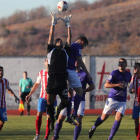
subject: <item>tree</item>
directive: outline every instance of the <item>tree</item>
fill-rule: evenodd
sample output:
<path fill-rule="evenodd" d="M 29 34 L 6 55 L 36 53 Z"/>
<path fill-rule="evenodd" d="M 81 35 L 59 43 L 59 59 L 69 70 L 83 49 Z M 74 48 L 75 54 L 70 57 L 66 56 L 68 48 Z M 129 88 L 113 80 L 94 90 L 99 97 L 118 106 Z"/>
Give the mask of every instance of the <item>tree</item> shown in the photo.
<path fill-rule="evenodd" d="M 9 30 L 5 28 L 1 28 L 0 31 L 0 37 L 6 37 L 10 34 L 10 30 Z"/>
<path fill-rule="evenodd" d="M 49 12 L 48 11 L 44 6 L 40 6 L 42 7 L 32 9 L 28 14 L 28 19 L 31 20 L 39 19 L 43 18 L 47 16 Z"/>

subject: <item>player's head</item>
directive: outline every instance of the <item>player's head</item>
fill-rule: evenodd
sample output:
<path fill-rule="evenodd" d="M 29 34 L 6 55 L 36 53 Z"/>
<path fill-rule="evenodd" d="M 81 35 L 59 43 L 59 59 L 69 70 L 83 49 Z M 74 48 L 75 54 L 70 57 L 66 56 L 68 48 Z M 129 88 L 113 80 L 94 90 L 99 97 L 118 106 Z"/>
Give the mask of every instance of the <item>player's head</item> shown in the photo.
<path fill-rule="evenodd" d="M 77 43 L 79 43 L 81 45 L 82 49 L 86 46 L 88 45 L 88 39 L 84 36 L 82 36 L 78 38 L 76 42 Z"/>
<path fill-rule="evenodd" d="M 133 68 L 134 74 L 136 74 L 140 73 L 140 63 L 135 63 Z"/>
<path fill-rule="evenodd" d="M 57 38 L 56 40 L 55 38 L 54 45 L 55 46 L 58 48 L 62 49 L 63 47 L 63 43 L 61 39 L 59 38 Z"/>
<path fill-rule="evenodd" d="M 23 74 L 23 78 L 26 79 L 27 77 L 27 71 L 24 71 Z"/>
<path fill-rule="evenodd" d="M 46 68 L 47 72 L 48 70 L 48 59 L 46 57 L 44 64 Z"/>
<path fill-rule="evenodd" d="M 119 69 L 120 70 L 124 71 L 125 70 L 127 66 L 127 62 L 126 59 L 122 58 L 120 58 L 118 63 Z"/>
<path fill-rule="evenodd" d="M 4 67 L 0 66 L 0 81 L 3 77 L 3 68 Z"/>

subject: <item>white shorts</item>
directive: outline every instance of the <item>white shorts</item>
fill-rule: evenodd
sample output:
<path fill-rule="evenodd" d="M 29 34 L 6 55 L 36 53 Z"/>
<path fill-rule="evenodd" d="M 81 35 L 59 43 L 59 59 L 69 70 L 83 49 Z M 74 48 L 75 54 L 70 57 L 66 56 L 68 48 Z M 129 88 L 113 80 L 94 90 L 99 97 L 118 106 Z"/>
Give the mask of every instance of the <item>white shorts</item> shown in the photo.
<path fill-rule="evenodd" d="M 85 101 L 81 101 L 79 105 L 79 107 L 77 113 L 78 114 L 82 116 L 84 116 L 85 106 Z M 67 116 L 67 108 L 63 108 L 65 109 L 61 110 L 60 114 L 64 116 Z M 74 108 L 74 102 L 72 102 L 72 111 Z"/>
<path fill-rule="evenodd" d="M 71 70 L 67 69 L 68 75 L 68 80 L 70 89 L 71 88 L 75 88 L 82 87 L 80 80 L 77 73 L 76 74 L 76 70 Z"/>
<path fill-rule="evenodd" d="M 105 105 L 103 112 L 105 114 L 112 114 L 112 113 L 114 110 L 118 112 L 119 112 L 124 115 L 126 107 L 126 102 L 123 102 L 117 101 L 111 98 L 108 98 Z"/>

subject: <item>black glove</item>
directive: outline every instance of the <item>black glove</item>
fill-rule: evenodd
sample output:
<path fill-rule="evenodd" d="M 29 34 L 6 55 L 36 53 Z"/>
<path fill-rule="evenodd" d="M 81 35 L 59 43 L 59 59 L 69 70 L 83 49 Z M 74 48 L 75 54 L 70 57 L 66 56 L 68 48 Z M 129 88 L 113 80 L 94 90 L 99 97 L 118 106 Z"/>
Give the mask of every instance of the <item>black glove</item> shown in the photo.
<path fill-rule="evenodd" d="M 19 98 L 15 95 L 14 94 L 15 100 L 15 102 L 19 104 L 20 102 Z"/>

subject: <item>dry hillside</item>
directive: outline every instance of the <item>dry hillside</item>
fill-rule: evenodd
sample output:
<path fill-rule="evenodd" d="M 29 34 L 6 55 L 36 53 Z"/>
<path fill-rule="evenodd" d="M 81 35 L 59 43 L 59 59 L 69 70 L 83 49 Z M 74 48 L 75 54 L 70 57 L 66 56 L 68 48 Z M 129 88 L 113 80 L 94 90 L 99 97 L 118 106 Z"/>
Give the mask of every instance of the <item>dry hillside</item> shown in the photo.
<path fill-rule="evenodd" d="M 140 0 L 112 0 L 110 4 L 110 0 L 102 0 L 102 1 L 91 4 L 90 5 L 86 4 L 86 6 L 82 5 L 82 7 L 76 8 L 71 8 L 67 11 L 62 13 L 57 13 L 58 16 L 64 17 L 65 15 L 72 14 L 71 24 L 72 32 L 72 41 L 74 42 L 79 36 L 84 35 L 89 39 L 89 45 L 83 50 L 83 54 L 92 55 L 139 55 L 140 53 Z M 20 23 L 10 24 L 1 24 L 0 33 L 0 55 L 17 55 L 15 56 L 24 55 L 46 55 L 46 49 L 49 32 L 49 30 L 51 23 L 51 18 L 48 14 L 47 16 L 39 19 L 29 20 Z M 61 37 L 65 43 L 67 34 L 66 28 L 63 22 L 60 20 L 56 26 L 55 31 L 55 37 Z M 77 5 L 77 2 L 73 3 Z"/>

